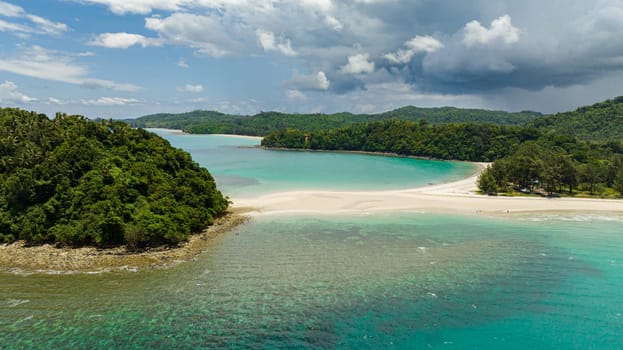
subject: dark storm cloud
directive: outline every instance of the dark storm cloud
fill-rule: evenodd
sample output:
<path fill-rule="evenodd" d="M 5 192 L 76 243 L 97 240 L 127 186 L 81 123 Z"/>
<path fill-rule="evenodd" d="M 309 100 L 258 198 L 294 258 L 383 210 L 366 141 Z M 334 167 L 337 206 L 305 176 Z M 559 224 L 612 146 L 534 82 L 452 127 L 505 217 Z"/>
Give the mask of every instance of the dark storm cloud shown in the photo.
<path fill-rule="evenodd" d="M 520 7 L 500 2 L 489 5 L 482 1 L 472 8 L 461 8 L 470 15 L 461 16 L 462 12 L 449 11 L 442 15 L 433 10 L 457 5 L 450 1 L 429 3 L 428 11 L 420 12 L 424 18 L 428 12 L 433 17 L 455 18 L 455 23 L 445 26 L 459 28 L 454 32 L 437 33 L 444 45 L 440 50 L 423 55 L 415 55 L 411 61 L 398 69 L 391 70 L 391 62 L 378 61 L 377 66 L 394 72 L 419 90 L 446 93 L 475 93 L 510 88 L 538 90 L 548 86 L 563 87 L 586 83 L 623 69 L 623 1 L 612 0 L 593 2 L 569 2 L 555 1 L 539 7 L 534 1 L 523 1 Z M 466 24 L 474 20 L 479 22 L 483 43 L 469 45 L 466 42 Z M 511 20 L 511 28 L 494 28 L 491 22 L 505 16 Z M 518 33 L 518 39 L 504 42 L 510 32 L 513 27 Z M 496 17 L 490 16 L 497 11 L 502 11 Z M 420 6 L 421 11 L 428 6 Z"/>

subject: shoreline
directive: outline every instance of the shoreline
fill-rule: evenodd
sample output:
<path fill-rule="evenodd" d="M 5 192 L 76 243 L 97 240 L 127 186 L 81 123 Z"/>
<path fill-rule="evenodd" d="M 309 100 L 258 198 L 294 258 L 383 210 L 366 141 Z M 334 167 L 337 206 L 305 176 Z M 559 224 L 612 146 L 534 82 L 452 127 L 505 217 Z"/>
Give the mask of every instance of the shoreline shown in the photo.
<path fill-rule="evenodd" d="M 9 273 L 22 275 L 39 274 L 92 274 L 123 271 L 136 272 L 145 270 L 166 269 L 194 259 L 200 254 L 208 250 L 215 240 L 249 220 L 248 216 L 238 214 L 235 209 L 216 220 L 215 224 L 209 227 L 200 233 L 191 235 L 188 240 L 176 247 L 168 248 L 153 248 L 143 251 L 133 252 L 121 247 L 106 249 L 101 249 L 93 247 L 69 248 L 58 248 L 50 244 L 31 246 L 26 246 L 23 240 L 9 244 L 0 244 L 0 273 Z"/>
<path fill-rule="evenodd" d="M 269 147 L 258 145 L 260 146 L 251 146 L 254 147 L 269 151 L 303 152 L 333 153 L 344 154 L 353 154 L 377 156 L 385 157 L 402 158 L 424 160 L 430 161 L 449 162 L 476 164 L 492 164 L 492 162 L 476 162 L 461 160 L 439 159 L 440 158 L 410 155 L 401 155 L 396 153 L 388 152 L 361 151 L 353 150 L 335 150 L 313 149 L 290 148 L 278 147 Z"/>
<path fill-rule="evenodd" d="M 291 191 L 268 194 L 253 198 L 234 198 L 234 207 L 249 216 L 288 214 L 307 214 L 330 215 L 405 212 L 421 212 L 478 215 L 487 215 L 554 212 L 582 212 L 623 213 L 623 200 L 611 199 L 575 198 L 512 197 L 480 195 L 476 193 L 477 189 L 476 180 L 489 163 L 472 163 L 477 167 L 477 171 L 469 177 L 457 181 L 441 184 L 401 190 L 357 191 L 336 191 L 314 190 Z"/>

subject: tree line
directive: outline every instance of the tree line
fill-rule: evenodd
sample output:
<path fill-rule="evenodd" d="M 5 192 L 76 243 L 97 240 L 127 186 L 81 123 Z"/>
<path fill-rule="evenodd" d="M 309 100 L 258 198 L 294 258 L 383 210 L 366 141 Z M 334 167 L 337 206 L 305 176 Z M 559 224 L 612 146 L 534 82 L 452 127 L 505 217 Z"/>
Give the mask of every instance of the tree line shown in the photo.
<path fill-rule="evenodd" d="M 126 122 L 135 127 L 152 128 L 166 128 L 179 129 L 189 133 L 202 134 L 236 134 L 258 136 L 263 136 L 273 131 L 288 129 L 295 129 L 310 132 L 339 128 L 354 124 L 395 119 L 417 121 L 423 119 L 433 124 L 456 123 L 461 122 L 484 123 L 507 125 L 515 125 L 524 124 L 542 115 L 540 113 L 527 111 L 514 113 L 477 109 L 466 109 L 450 107 L 432 108 L 423 108 L 408 106 L 387 112 L 375 114 L 356 114 L 345 112 L 330 114 L 317 113 L 313 114 L 306 114 L 271 112 L 263 112 L 253 115 L 230 115 L 212 111 L 203 111 L 199 110 L 185 113 L 173 114 L 164 113 L 145 116 L 135 119 L 127 119 Z"/>
<path fill-rule="evenodd" d="M 482 191 L 489 194 L 514 191 L 529 192 L 539 192 L 546 194 L 584 192 L 588 195 L 619 196 L 623 194 L 623 143 L 614 141 L 598 143 L 579 140 L 575 137 L 546 132 L 530 126 L 506 126 L 486 124 L 451 124 L 433 125 L 423 121 L 388 120 L 388 121 L 352 125 L 344 128 L 314 132 L 306 132 L 298 130 L 280 130 L 268 134 L 262 141 L 263 147 L 318 150 L 357 151 L 391 153 L 403 156 L 417 156 L 437 159 L 494 162 L 480 177 L 479 186 Z"/>
<path fill-rule="evenodd" d="M 513 154 L 495 161 L 491 166 L 481 173 L 478 181 L 478 185 L 482 192 L 489 194 L 517 191 L 527 193 L 539 192 L 544 195 L 565 194 L 573 195 L 577 190 L 591 196 L 623 197 L 623 143 L 612 142 L 601 144 L 583 142 L 568 136 L 548 136 L 538 140 L 524 143 Z"/>
<path fill-rule="evenodd" d="M 510 154 L 523 142 L 536 139 L 541 135 L 536 129 L 523 127 L 468 123 L 464 124 L 447 124 L 435 125 L 422 120 L 417 122 L 392 119 L 387 121 L 353 125 L 343 128 L 314 132 L 306 132 L 292 129 L 276 131 L 265 136 L 262 141 L 262 146 L 272 148 L 283 148 L 321 150 L 335 150 L 392 153 L 403 156 L 413 156 L 452 160 L 461 160 L 486 162 L 501 158 Z"/>

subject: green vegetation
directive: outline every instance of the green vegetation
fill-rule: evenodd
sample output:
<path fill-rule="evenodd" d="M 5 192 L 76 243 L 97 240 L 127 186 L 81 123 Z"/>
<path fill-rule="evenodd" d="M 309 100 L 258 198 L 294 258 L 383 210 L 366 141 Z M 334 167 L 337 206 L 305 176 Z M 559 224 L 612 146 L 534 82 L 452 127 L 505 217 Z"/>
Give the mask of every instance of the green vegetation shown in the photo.
<path fill-rule="evenodd" d="M 607 197 L 616 196 L 623 196 L 623 143 L 612 142 L 604 144 L 596 144 L 578 140 L 574 138 L 565 136 L 546 136 L 538 140 L 524 143 L 515 152 L 508 156 L 495 161 L 492 165 L 481 174 L 478 183 L 479 187 L 484 193 L 491 194 L 516 191 L 527 193 L 538 193 L 548 195 L 560 194 L 564 193 L 572 195 L 580 191 L 582 195 Z"/>
<path fill-rule="evenodd" d="M 479 161 L 495 161 L 489 169 L 483 172 L 479 180 L 479 187 L 485 193 L 492 194 L 503 192 L 539 193 L 545 195 L 561 194 L 610 197 L 623 196 L 623 106 L 623 96 L 590 106 L 580 108 L 574 112 L 562 113 L 537 119 L 524 126 L 506 126 L 487 124 L 447 124 L 433 125 L 424 121 L 416 122 L 393 119 L 388 121 L 357 124 L 338 129 L 310 132 L 290 129 L 275 131 L 265 136 L 261 145 L 271 148 L 282 148 L 362 151 L 390 153 L 401 155 L 430 157 L 440 159 Z"/>
<path fill-rule="evenodd" d="M 416 122 L 392 119 L 387 121 L 353 125 L 343 128 L 309 133 L 296 130 L 276 131 L 265 136 L 262 141 L 262 146 L 272 148 L 310 149 L 359 151 L 374 152 L 388 152 L 406 156 L 416 156 L 442 159 L 480 161 L 491 161 L 509 155 L 523 142 L 537 139 L 539 135 L 538 130 L 531 128 L 482 124 L 452 124 L 432 125 L 425 121 Z"/>
<path fill-rule="evenodd" d="M 450 107 L 436 108 L 420 108 L 409 106 L 388 112 L 377 114 L 355 114 L 347 113 L 325 114 L 288 114 L 276 112 L 264 112 L 251 116 L 228 115 L 212 111 L 196 111 L 178 114 L 156 114 L 126 121 L 135 127 L 180 129 L 190 133 L 201 134 L 236 134 L 262 136 L 276 130 L 295 129 L 310 132 L 339 128 L 358 123 L 396 119 L 416 121 L 422 119 L 434 124 L 466 122 L 475 123 L 487 123 L 505 125 L 514 125 L 523 124 L 541 115 L 535 112 L 525 112 L 513 113 L 475 109 L 462 109 Z"/>
<path fill-rule="evenodd" d="M 623 96 L 609 100 L 580 108 L 574 111 L 556 114 L 535 119 L 530 125 L 553 134 L 569 135 L 574 136 L 582 140 L 594 141 L 598 142 L 619 141 L 623 139 Z"/>
<path fill-rule="evenodd" d="M 126 123 L 109 121 L 92 122 L 82 117 L 59 114 L 52 120 L 41 114 L 8 108 L 0 110 L 0 242 L 9 242 L 20 239 L 32 243 L 56 242 L 62 245 L 79 245 L 113 246 L 125 244 L 133 248 L 166 244 L 174 245 L 209 225 L 228 208 L 228 201 L 217 189 L 210 173 L 193 162 L 189 154 L 174 148 L 165 140 L 147 131 L 131 129 Z"/>

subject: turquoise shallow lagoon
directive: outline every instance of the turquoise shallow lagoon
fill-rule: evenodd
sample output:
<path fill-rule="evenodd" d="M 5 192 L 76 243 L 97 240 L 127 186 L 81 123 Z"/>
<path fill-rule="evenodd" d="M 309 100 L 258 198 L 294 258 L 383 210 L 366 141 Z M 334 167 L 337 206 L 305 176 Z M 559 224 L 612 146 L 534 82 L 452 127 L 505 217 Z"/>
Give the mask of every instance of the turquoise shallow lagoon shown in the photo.
<path fill-rule="evenodd" d="M 0 275 L 0 343 L 3 349 L 106 348 L 386 348 L 524 349 L 529 348 L 586 349 L 611 349 L 620 347 L 623 330 L 623 251 L 621 247 L 620 218 L 606 220 L 598 217 L 541 218 L 538 222 L 525 218 L 507 220 L 418 214 L 404 215 L 333 217 L 280 217 L 258 218 L 219 239 L 195 261 L 162 271 L 89 275 Z"/>
<path fill-rule="evenodd" d="M 409 188 L 458 180 L 467 176 L 476 170 L 470 163 L 425 160 L 406 158 L 319 152 L 271 151 L 252 147 L 260 145 L 259 139 L 254 139 L 214 135 L 186 135 L 159 130 L 154 131 L 169 140 L 173 146 L 185 149 L 191 153 L 195 161 L 208 168 L 215 178 L 220 189 L 226 194 L 234 198 L 246 197 L 280 191 L 310 189 L 349 190 L 377 190 Z"/>
<path fill-rule="evenodd" d="M 164 270 L 83 275 L 16 275 L 0 272 L 0 349 L 190 349 L 198 348 L 269 349 L 316 348 L 325 349 L 618 349 L 623 345 L 623 217 L 614 215 L 570 214 L 541 214 L 492 218 L 418 213 L 336 216 L 260 216 L 215 240 L 197 260 Z M 226 147 L 220 149 L 221 162 L 236 161 Z M 235 146 L 242 139 L 225 138 Z M 370 157 L 382 161 L 389 158 Z"/>

